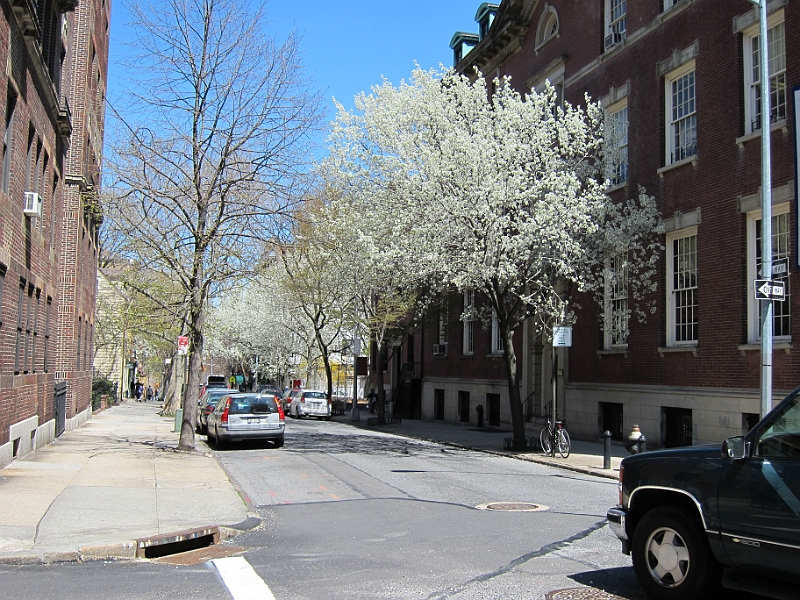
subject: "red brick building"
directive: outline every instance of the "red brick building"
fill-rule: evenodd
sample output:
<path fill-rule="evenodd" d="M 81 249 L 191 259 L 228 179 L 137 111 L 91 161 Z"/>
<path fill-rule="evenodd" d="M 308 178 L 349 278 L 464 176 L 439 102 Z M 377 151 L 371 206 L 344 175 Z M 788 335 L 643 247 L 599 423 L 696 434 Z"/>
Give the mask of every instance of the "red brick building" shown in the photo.
<path fill-rule="evenodd" d="M 573 437 L 595 440 L 607 428 L 620 440 L 637 423 L 653 446 L 717 441 L 748 429 L 759 413 L 760 342 L 759 313 L 753 285 L 760 263 L 760 125 L 757 6 L 748 0 L 602 0 L 596 2 L 505 0 L 497 4 L 482 3 L 477 15 L 479 35 L 455 34 L 452 43 L 459 71 L 470 74 L 475 66 L 489 77 L 509 75 L 520 92 L 540 89 L 548 79 L 567 103 L 582 104 L 585 92 L 605 106 L 616 158 L 608 164 L 609 194 L 617 201 L 636 196 L 640 185 L 656 199 L 665 223 L 654 314 L 644 323 L 622 317 L 628 307 L 627 289 L 608 290 L 604 309 L 587 299 L 582 304 L 570 349 L 559 349 L 559 416 L 566 420 Z M 774 260 L 788 258 L 787 301 L 775 303 L 773 378 L 776 399 L 799 384 L 800 358 L 793 348 L 793 330 L 800 328 L 800 294 L 797 289 L 798 241 L 793 88 L 800 86 L 800 41 L 793 24 L 800 26 L 800 5 L 786 0 L 773 0 L 768 3 L 769 21 Z M 491 333 L 476 326 L 473 352 L 465 353 L 465 324 L 456 321 L 440 336 L 435 325 L 415 334 L 420 416 L 476 423 L 479 403 L 496 424 L 509 423 L 508 394 L 501 362 L 491 352 Z M 536 340 L 527 329 L 517 339 L 526 415 L 536 416 L 551 399 L 551 340 Z M 452 299 L 451 315 L 459 316 L 462 299 Z"/>
<path fill-rule="evenodd" d="M 1 0 L 0 59 L 8 67 L 0 77 L 6 93 L 0 95 L 0 110 L 4 114 L 0 171 L 0 466 L 46 443 L 90 416 L 93 319 L 96 288 L 97 230 L 101 219 L 95 193 L 99 183 L 110 0 L 41 0 L 37 4 L 18 0 Z"/>

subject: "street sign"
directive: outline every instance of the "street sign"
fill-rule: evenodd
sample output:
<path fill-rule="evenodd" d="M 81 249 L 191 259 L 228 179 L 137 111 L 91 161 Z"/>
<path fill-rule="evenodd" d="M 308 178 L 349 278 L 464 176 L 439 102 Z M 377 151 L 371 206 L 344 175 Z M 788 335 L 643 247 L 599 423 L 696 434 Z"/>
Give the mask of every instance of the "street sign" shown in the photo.
<path fill-rule="evenodd" d="M 772 279 L 785 279 L 789 274 L 789 259 L 788 258 L 776 259 L 772 261 Z M 759 267 L 758 274 L 759 277 L 763 277 L 762 267 Z"/>
<path fill-rule="evenodd" d="M 177 343 L 178 354 L 183 355 L 188 353 L 189 340 L 188 336 L 179 336 Z"/>
<path fill-rule="evenodd" d="M 553 334 L 553 347 L 571 347 L 572 343 L 572 327 L 554 327 Z"/>
<path fill-rule="evenodd" d="M 762 280 L 757 280 L 754 282 L 755 292 L 755 298 L 759 300 L 765 300 L 770 299 L 780 301 L 785 301 L 785 290 L 784 283 L 780 281 Z"/>

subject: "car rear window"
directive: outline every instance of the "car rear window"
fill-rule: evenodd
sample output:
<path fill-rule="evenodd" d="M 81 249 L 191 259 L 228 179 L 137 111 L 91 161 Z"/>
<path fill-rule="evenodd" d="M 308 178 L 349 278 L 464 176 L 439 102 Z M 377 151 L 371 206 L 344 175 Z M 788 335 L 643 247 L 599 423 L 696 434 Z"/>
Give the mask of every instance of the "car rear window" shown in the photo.
<path fill-rule="evenodd" d="M 277 406 L 274 396 L 247 396 L 245 397 L 232 397 L 229 409 L 229 414 L 268 414 L 273 412 L 277 412 Z"/>
<path fill-rule="evenodd" d="M 306 398 L 319 399 L 326 399 L 327 395 L 323 392 L 305 392 L 304 395 Z"/>

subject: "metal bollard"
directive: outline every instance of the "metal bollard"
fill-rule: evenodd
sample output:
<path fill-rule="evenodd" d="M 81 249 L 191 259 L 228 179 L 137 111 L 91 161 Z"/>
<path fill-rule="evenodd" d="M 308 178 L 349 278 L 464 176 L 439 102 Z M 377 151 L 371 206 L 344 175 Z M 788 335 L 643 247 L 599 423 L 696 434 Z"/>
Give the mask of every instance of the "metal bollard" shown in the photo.
<path fill-rule="evenodd" d="M 603 469 L 611 469 L 611 435 L 610 431 L 606 430 L 602 434 L 604 445 L 603 465 Z"/>

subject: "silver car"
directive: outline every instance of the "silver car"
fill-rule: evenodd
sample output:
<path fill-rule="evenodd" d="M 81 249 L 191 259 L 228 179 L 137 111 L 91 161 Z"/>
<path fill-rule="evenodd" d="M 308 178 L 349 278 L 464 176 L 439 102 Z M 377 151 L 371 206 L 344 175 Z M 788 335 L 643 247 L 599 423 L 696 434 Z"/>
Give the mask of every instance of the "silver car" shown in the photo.
<path fill-rule="evenodd" d="M 312 416 L 329 420 L 331 419 L 331 402 L 326 392 L 314 390 L 300 390 L 298 394 L 293 399 L 289 406 L 290 416 L 301 418 L 305 416 Z"/>
<path fill-rule="evenodd" d="M 217 447 L 222 447 L 232 441 L 257 440 L 270 440 L 276 448 L 282 447 L 284 443 L 285 416 L 277 401 L 276 395 L 271 394 L 239 393 L 222 396 L 213 412 L 208 415 L 208 437 L 214 439 Z"/>
<path fill-rule="evenodd" d="M 208 388 L 201 396 L 198 402 L 198 418 L 197 431 L 203 434 L 207 434 L 207 422 L 208 416 L 214 409 L 221 397 L 235 393 L 239 393 L 233 390 L 222 388 Z"/>

